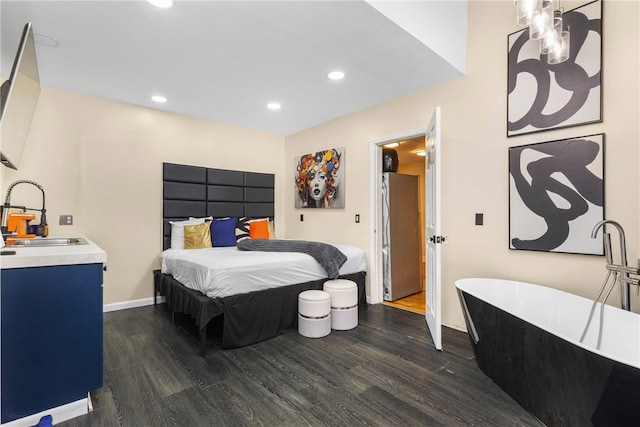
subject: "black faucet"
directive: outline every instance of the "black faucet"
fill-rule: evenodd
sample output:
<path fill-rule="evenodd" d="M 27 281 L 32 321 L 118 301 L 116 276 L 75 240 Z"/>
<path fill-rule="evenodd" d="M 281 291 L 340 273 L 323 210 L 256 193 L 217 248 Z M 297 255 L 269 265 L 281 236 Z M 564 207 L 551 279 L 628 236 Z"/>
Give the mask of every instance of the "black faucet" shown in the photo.
<path fill-rule="evenodd" d="M 1 211 L 0 218 L 1 216 L 1 224 L 0 228 L 3 238 L 8 235 L 8 212 L 10 208 L 18 208 L 24 211 L 28 210 L 41 211 L 41 216 L 40 223 L 37 227 L 36 236 L 46 237 L 48 234 L 48 226 L 46 218 L 45 199 L 45 192 L 41 185 L 31 180 L 19 180 L 12 183 L 8 188 L 3 206 L 0 207 Z M 42 193 L 42 209 L 30 208 L 22 206 L 15 206 L 11 205 L 11 193 L 14 187 L 19 184 L 30 184 L 38 188 Z"/>

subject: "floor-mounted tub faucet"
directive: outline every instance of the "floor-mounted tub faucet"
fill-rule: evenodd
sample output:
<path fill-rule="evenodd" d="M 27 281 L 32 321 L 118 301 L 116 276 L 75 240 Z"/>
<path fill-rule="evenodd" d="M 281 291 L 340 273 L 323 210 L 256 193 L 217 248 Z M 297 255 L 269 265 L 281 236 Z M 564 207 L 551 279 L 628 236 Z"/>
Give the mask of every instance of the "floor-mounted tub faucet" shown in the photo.
<path fill-rule="evenodd" d="M 640 272 L 638 268 L 632 268 L 627 265 L 626 242 L 624 230 L 618 222 L 611 220 L 604 220 L 597 223 L 594 227 L 591 234 L 591 238 L 596 238 L 598 231 L 607 224 L 614 226 L 617 230 L 619 235 L 621 264 L 614 264 L 613 259 L 610 234 L 603 231 L 604 235 L 604 246 L 607 263 L 606 267 L 609 272 L 613 272 L 616 276 L 620 284 L 621 298 L 621 308 L 630 312 L 630 285 L 639 286 L 639 279 L 630 277 L 630 274 L 638 275 Z"/>

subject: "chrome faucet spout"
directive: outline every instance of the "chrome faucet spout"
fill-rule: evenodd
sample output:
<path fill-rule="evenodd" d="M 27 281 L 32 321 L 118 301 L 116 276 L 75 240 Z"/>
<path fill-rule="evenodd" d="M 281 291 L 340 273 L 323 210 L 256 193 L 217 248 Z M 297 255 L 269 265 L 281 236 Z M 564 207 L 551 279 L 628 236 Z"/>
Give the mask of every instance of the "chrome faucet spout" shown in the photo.
<path fill-rule="evenodd" d="M 626 242 L 625 233 L 621 225 L 617 222 L 613 220 L 604 220 L 597 223 L 594 227 L 591 234 L 591 238 L 596 238 L 598 230 L 603 227 L 607 224 L 610 224 L 616 228 L 618 232 L 620 241 L 621 264 L 627 266 Z"/>
<path fill-rule="evenodd" d="M 607 261 L 607 270 L 614 271 L 620 276 L 617 276 L 620 284 L 621 296 L 621 308 L 630 312 L 630 299 L 629 284 L 634 282 L 629 275 L 631 271 L 635 271 L 627 266 L 626 241 L 625 233 L 622 227 L 618 222 L 611 220 L 602 220 L 595 225 L 591 234 L 591 238 L 596 238 L 599 230 L 607 224 L 614 226 L 618 232 L 619 236 L 621 264 L 619 265 L 613 264 L 613 257 L 611 251 L 610 235 L 603 230 L 605 241 L 605 253 Z"/>

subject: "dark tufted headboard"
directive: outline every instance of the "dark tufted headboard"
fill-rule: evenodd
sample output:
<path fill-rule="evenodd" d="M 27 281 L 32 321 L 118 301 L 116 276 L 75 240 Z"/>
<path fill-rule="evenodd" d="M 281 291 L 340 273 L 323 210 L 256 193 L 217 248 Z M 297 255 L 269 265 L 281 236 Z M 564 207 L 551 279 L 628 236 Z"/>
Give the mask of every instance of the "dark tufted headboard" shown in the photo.
<path fill-rule="evenodd" d="M 163 163 L 163 250 L 170 247 L 170 220 L 182 220 L 191 217 L 203 217 L 207 216 L 218 217 L 274 217 L 274 174 L 269 174 L 208 168 L 168 163 Z"/>

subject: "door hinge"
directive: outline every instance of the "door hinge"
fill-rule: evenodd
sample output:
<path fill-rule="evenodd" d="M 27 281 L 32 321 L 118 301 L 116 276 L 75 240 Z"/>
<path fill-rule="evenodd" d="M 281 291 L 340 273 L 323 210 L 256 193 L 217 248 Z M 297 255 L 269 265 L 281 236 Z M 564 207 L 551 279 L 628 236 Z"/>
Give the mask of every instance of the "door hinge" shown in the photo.
<path fill-rule="evenodd" d="M 431 236 L 429 240 L 433 243 L 439 244 L 447 242 L 446 241 L 446 237 L 444 236 Z"/>

